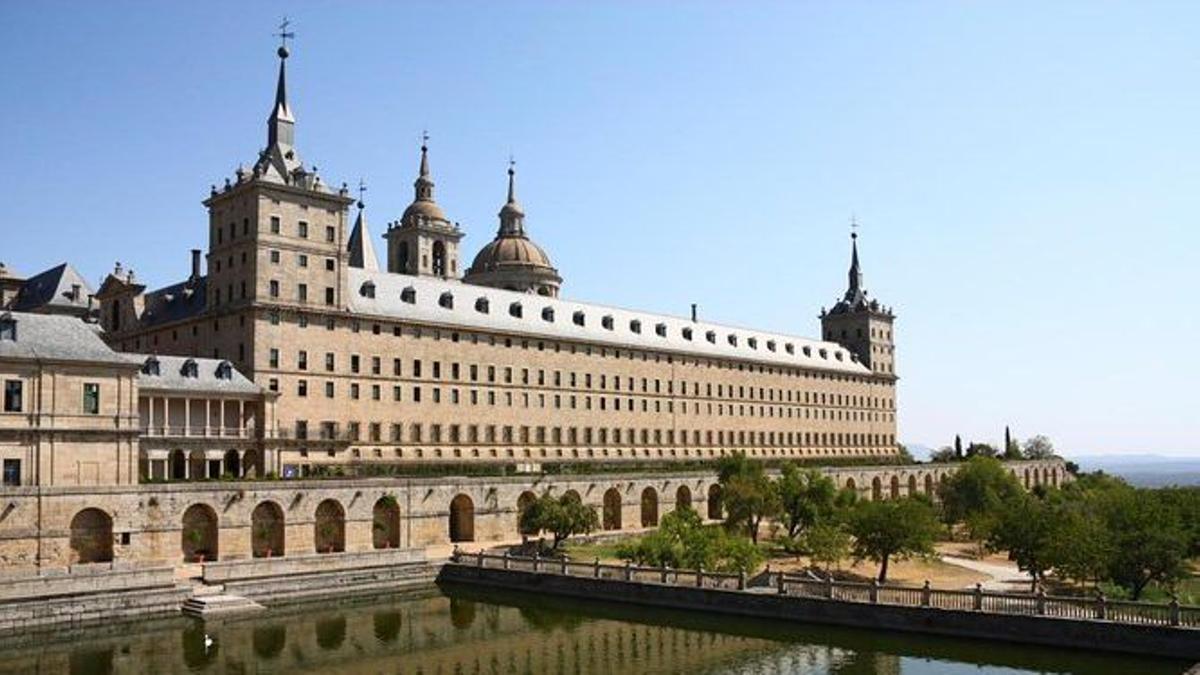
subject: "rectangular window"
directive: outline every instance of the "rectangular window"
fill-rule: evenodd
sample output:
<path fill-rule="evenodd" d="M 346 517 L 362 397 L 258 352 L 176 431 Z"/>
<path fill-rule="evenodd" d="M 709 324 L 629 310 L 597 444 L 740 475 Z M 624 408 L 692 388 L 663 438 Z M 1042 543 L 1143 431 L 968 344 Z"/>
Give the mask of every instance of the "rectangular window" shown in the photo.
<path fill-rule="evenodd" d="M 269 366 L 272 368 L 279 368 L 279 350 L 276 348 L 271 348 L 269 352 Z"/>
<path fill-rule="evenodd" d="M 325 305 L 335 305 L 335 295 L 334 288 L 330 287 L 325 287 Z"/>
<path fill-rule="evenodd" d="M 308 238 L 308 223 L 304 221 L 298 221 L 298 236 L 302 238 Z"/>
<path fill-rule="evenodd" d="M 280 229 L 281 222 L 279 216 L 270 216 L 270 230 L 272 234 L 280 234 Z"/>
<path fill-rule="evenodd" d="M 274 298 L 278 298 L 280 294 L 280 286 L 278 280 L 269 280 L 269 293 L 270 297 Z"/>
<path fill-rule="evenodd" d="M 298 254 L 298 266 L 305 269 L 308 265 L 308 256 L 305 254 Z"/>
<path fill-rule="evenodd" d="M 325 384 L 325 393 L 326 397 L 331 399 L 335 397 L 335 384 L 331 381 L 327 381 Z"/>
<path fill-rule="evenodd" d="M 83 388 L 83 412 L 86 414 L 99 414 L 100 408 L 100 391 L 99 384 L 95 383 L 84 383 Z"/>
<path fill-rule="evenodd" d="M 6 380 L 4 388 L 4 412 L 18 412 L 22 411 L 23 402 L 22 404 L 23 382 L 19 380 Z"/>
<path fill-rule="evenodd" d="M 300 397 L 307 397 L 307 380 L 298 380 L 297 387 L 297 395 Z"/>
<path fill-rule="evenodd" d="M 360 358 L 358 354 L 353 354 L 350 358 L 350 369 L 352 373 L 360 373 Z"/>
<path fill-rule="evenodd" d="M 328 226 L 325 228 L 326 238 L 326 242 L 335 242 L 335 234 L 336 232 L 334 226 Z"/>
<path fill-rule="evenodd" d="M 307 285 L 302 283 L 298 285 L 298 300 L 301 302 L 307 302 Z"/>
<path fill-rule="evenodd" d="M 21 482 L 21 465 L 19 459 L 5 459 L 3 462 L 3 486 L 20 486 Z"/>
<path fill-rule="evenodd" d="M 307 351 L 303 350 L 298 352 L 297 365 L 298 369 L 302 371 L 307 370 Z"/>
<path fill-rule="evenodd" d="M 326 353 L 325 358 L 325 369 L 331 372 L 335 370 L 335 353 Z"/>
<path fill-rule="evenodd" d="M 278 250 L 271 250 L 269 256 L 270 262 L 273 264 L 278 264 L 280 260 L 280 254 Z"/>
<path fill-rule="evenodd" d="M 331 258 L 327 258 L 325 261 L 325 270 L 329 272 L 334 271 L 335 267 L 335 261 Z"/>

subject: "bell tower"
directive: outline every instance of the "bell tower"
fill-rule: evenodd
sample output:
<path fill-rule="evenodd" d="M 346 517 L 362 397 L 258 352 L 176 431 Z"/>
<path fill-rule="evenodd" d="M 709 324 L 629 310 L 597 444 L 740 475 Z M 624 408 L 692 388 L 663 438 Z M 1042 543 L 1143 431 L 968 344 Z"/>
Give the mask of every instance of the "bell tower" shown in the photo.
<path fill-rule="evenodd" d="M 891 308 L 883 306 L 876 300 L 870 299 L 864 285 L 857 247 L 857 232 L 852 232 L 852 255 L 848 278 L 848 287 L 843 297 L 828 310 L 822 309 L 820 316 L 823 339 L 841 344 L 853 353 L 858 360 L 877 374 L 895 377 L 894 339 L 893 328 L 895 316 Z"/>
<path fill-rule="evenodd" d="M 389 224 L 385 237 L 387 241 L 387 272 L 447 279 L 456 279 L 460 276 L 459 243 L 464 233 L 449 220 L 434 199 L 434 183 L 430 175 L 427 152 L 428 136 L 424 136 L 421 148 L 419 174 L 414 183 L 414 200 L 405 211 L 399 222 Z"/>

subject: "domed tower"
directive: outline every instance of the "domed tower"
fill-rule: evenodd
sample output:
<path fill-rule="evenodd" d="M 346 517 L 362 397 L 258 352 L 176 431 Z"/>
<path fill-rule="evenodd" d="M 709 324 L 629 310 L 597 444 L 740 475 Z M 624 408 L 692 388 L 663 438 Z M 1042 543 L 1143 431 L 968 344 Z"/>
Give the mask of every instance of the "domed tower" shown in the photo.
<path fill-rule="evenodd" d="M 427 145 L 422 142 L 419 175 L 414 183 L 415 199 L 407 208 L 398 223 L 389 224 L 385 237 L 388 244 L 387 267 L 388 272 L 422 276 L 429 276 L 447 279 L 457 278 L 459 273 L 458 245 L 463 235 L 462 231 L 448 219 L 433 197 L 434 183 L 430 176 L 427 154 Z"/>
<path fill-rule="evenodd" d="M 562 280 L 545 252 L 527 236 L 524 226 L 524 213 L 515 196 L 515 172 L 510 162 L 507 201 L 499 213 L 500 224 L 497 236 L 478 253 L 463 279 L 466 283 L 557 297 Z"/>
<path fill-rule="evenodd" d="M 825 340 L 839 343 L 850 351 L 874 373 L 895 377 L 895 362 L 893 328 L 895 317 L 892 309 L 869 297 L 864 286 L 857 248 L 857 233 L 852 233 L 852 257 L 848 277 L 848 287 L 842 298 L 827 311 L 822 309 L 820 317 Z"/>

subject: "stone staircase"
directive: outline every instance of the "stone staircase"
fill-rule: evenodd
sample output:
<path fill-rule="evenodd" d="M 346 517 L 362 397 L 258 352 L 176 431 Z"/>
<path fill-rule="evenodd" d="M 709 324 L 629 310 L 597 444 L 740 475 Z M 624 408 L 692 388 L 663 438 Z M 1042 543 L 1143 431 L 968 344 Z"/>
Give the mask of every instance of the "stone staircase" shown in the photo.
<path fill-rule="evenodd" d="M 181 611 L 186 615 L 205 619 L 250 613 L 265 610 L 264 606 L 242 596 L 226 593 L 223 585 L 209 585 L 197 582 L 193 587 L 192 596 L 185 600 L 181 607 Z"/>

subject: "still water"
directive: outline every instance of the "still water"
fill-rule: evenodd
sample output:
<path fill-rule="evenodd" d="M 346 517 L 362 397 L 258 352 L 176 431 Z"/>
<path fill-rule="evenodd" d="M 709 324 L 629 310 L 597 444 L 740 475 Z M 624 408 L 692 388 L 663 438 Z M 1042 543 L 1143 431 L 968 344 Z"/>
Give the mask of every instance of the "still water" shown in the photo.
<path fill-rule="evenodd" d="M 967 640 L 922 637 L 650 609 L 614 603 L 586 602 L 448 585 L 441 588 L 355 600 L 277 606 L 250 618 L 207 623 L 183 617 L 60 631 L 33 639 L 0 641 L 0 673 L 21 673 L 98 675 L 112 673 L 343 673 L 347 674 L 408 673 L 425 675 L 544 674 L 767 674 L 783 673 L 859 675 L 1007 675 L 1039 673 L 1146 675 L 1184 672 L 1188 663 Z"/>

